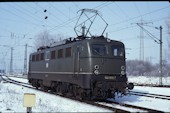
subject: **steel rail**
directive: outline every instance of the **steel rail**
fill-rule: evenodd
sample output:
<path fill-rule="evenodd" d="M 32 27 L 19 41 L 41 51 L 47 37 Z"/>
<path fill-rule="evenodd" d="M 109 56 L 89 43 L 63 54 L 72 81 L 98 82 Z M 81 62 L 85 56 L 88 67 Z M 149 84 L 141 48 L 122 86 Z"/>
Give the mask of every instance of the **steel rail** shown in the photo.
<path fill-rule="evenodd" d="M 130 96 L 131 95 L 135 95 L 148 97 L 161 99 L 170 100 L 170 96 L 166 95 L 157 94 L 147 93 L 139 92 L 133 91 L 129 91 Z"/>

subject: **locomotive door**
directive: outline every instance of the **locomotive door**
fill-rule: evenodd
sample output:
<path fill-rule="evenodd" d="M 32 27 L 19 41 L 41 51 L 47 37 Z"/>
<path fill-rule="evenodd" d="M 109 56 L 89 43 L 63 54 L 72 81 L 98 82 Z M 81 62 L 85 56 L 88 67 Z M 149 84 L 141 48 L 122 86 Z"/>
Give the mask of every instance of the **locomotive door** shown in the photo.
<path fill-rule="evenodd" d="M 45 71 L 48 72 L 49 70 L 49 65 L 50 55 L 50 51 L 46 51 L 45 54 Z"/>
<path fill-rule="evenodd" d="M 73 67 L 74 73 L 74 77 L 77 77 L 79 73 L 80 61 L 80 49 L 81 45 L 76 45 L 74 50 L 73 57 Z"/>

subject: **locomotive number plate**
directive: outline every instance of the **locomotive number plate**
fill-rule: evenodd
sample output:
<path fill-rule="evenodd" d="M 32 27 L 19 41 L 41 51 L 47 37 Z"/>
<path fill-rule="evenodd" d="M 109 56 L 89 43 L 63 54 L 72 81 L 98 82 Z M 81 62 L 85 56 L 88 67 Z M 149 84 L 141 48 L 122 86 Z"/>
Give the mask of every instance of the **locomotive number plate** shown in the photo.
<path fill-rule="evenodd" d="M 114 80 L 116 79 L 116 76 L 105 76 L 105 79 Z"/>

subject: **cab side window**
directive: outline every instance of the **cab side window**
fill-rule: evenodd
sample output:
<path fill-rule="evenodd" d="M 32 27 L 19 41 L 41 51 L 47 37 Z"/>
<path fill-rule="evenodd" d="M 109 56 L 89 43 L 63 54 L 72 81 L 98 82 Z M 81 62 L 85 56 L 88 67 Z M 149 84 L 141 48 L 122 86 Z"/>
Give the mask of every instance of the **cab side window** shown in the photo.
<path fill-rule="evenodd" d="M 67 57 L 71 57 L 71 47 L 67 48 L 66 47 L 66 51 L 65 56 Z"/>
<path fill-rule="evenodd" d="M 63 49 L 59 49 L 61 50 L 58 50 L 58 58 L 62 58 L 63 56 Z"/>
<path fill-rule="evenodd" d="M 54 50 L 52 51 L 51 52 L 51 59 L 56 59 L 56 51 Z"/>
<path fill-rule="evenodd" d="M 40 60 L 44 60 L 44 53 L 41 53 L 40 56 Z"/>

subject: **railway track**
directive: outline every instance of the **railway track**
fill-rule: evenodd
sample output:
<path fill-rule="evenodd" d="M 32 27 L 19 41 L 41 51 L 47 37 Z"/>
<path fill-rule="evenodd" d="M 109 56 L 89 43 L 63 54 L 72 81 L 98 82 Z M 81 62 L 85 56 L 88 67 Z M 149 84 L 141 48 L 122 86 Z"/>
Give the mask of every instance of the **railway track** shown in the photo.
<path fill-rule="evenodd" d="M 87 101 L 76 99 L 75 98 L 66 96 L 60 95 L 61 96 L 65 98 L 71 99 L 77 101 L 84 103 L 85 103 L 95 106 L 103 108 L 108 109 L 115 112 L 161 112 L 163 111 L 155 110 L 151 109 L 137 106 L 127 104 L 121 103 L 116 102 L 108 100 L 100 101 Z M 3 81 L 18 85 L 29 88 L 36 90 L 41 91 L 45 93 L 57 95 L 59 94 L 57 94 L 53 92 L 46 92 L 40 89 L 37 89 L 33 87 L 27 83 L 20 82 L 12 79 L 4 75 L 1 75 L 1 77 Z"/>
<path fill-rule="evenodd" d="M 123 109 L 127 111 L 128 112 L 151 112 L 156 113 L 154 112 L 158 113 L 156 112 L 163 113 L 163 111 L 156 110 L 144 107 L 137 106 L 123 103 L 116 102 L 111 100 L 104 100 L 104 103 L 102 102 L 98 102 L 98 104 L 106 104 L 104 105 L 111 106 L 117 106 L 119 108 L 120 106 L 122 110 Z"/>
<path fill-rule="evenodd" d="M 139 92 L 133 91 L 129 91 L 129 94 L 132 95 L 143 96 L 148 97 L 161 99 L 170 100 L 170 96 L 166 95 L 155 94 L 149 93 Z"/>
<path fill-rule="evenodd" d="M 8 82 L 20 85 L 20 84 L 24 86 L 26 85 L 30 85 L 28 86 L 33 87 L 28 83 L 26 83 L 14 80 L 5 75 L 0 75 L 3 81 L 4 80 L 6 82 Z"/>
<path fill-rule="evenodd" d="M 161 87 L 170 88 L 170 85 L 162 85 L 150 84 L 140 84 L 134 83 L 134 86 L 142 86 L 155 87 Z"/>

